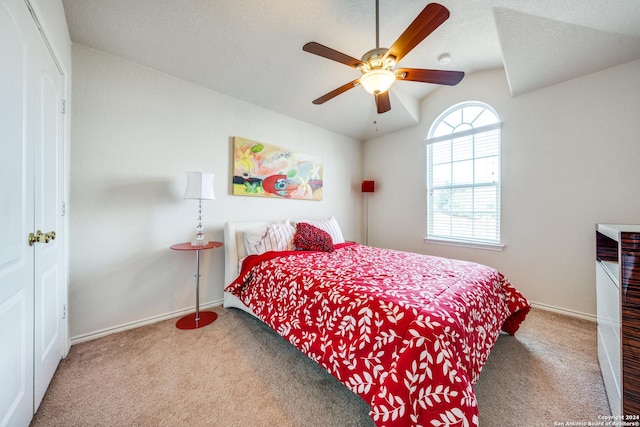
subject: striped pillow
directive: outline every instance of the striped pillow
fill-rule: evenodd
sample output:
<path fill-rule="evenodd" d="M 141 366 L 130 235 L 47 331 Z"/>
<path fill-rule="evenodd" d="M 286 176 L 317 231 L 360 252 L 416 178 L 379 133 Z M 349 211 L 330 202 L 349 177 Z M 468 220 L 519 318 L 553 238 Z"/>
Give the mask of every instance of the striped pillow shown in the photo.
<path fill-rule="evenodd" d="M 295 228 L 288 222 L 286 223 L 274 223 L 267 226 L 263 235 L 259 242 L 255 246 L 255 253 L 260 254 L 270 251 L 285 251 L 293 249 L 293 237 L 295 233 Z"/>

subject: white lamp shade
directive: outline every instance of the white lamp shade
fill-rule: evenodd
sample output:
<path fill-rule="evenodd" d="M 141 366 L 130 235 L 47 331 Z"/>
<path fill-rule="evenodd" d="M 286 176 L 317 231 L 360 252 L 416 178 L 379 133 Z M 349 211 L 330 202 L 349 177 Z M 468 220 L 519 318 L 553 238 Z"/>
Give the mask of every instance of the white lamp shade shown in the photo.
<path fill-rule="evenodd" d="M 369 71 L 360 78 L 360 82 L 367 92 L 372 94 L 379 93 L 383 93 L 387 91 L 397 78 L 392 71 L 384 69 L 374 69 Z"/>
<path fill-rule="evenodd" d="M 213 200 L 215 199 L 214 186 L 214 179 L 215 175 L 213 173 L 203 172 L 187 172 L 187 186 L 184 198 L 187 199 L 204 199 Z"/>

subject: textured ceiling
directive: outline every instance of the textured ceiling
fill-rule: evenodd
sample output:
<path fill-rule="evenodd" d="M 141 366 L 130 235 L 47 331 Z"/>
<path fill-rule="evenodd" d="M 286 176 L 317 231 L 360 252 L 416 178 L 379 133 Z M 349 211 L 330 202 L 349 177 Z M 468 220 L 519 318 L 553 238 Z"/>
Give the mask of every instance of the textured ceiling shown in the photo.
<path fill-rule="evenodd" d="M 419 102 L 441 86 L 414 82 L 396 82 L 390 91 L 391 111 L 378 115 L 373 98 L 361 88 L 355 88 L 319 106 L 311 104 L 312 100 L 358 77 L 359 72 L 342 64 L 301 51 L 306 42 L 315 41 L 357 58 L 375 46 L 375 0 L 323 0 L 312 2 L 296 0 L 162 0 L 63 0 L 72 41 L 121 57 L 211 89 L 348 136 L 363 140 L 417 124 L 419 119 Z M 440 2 L 450 10 L 451 17 L 399 62 L 401 67 L 459 70 L 467 74 L 504 67 L 513 96 L 640 58 L 640 0 L 449 0 Z M 389 47 L 428 3 L 424 0 L 380 0 L 380 46 Z M 451 54 L 452 62 L 444 67 L 436 59 L 444 52 Z"/>

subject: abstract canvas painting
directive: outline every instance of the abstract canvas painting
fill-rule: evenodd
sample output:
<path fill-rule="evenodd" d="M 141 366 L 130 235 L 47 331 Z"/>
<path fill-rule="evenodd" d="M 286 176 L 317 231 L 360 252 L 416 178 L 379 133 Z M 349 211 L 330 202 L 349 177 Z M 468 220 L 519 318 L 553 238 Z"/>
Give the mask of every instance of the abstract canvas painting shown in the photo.
<path fill-rule="evenodd" d="M 322 200 L 323 190 L 323 170 L 321 161 L 315 156 L 294 151 L 284 148 L 239 137 L 234 137 L 234 153 L 233 194 L 247 196 L 315 200 Z"/>

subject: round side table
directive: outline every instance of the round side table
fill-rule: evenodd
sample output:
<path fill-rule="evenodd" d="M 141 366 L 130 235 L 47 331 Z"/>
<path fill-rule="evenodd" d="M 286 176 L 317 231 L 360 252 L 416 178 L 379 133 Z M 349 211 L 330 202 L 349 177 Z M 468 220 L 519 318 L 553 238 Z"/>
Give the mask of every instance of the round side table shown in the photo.
<path fill-rule="evenodd" d="M 223 242 L 212 241 L 200 246 L 193 246 L 190 242 L 177 244 L 171 246 L 171 250 L 186 251 L 196 251 L 196 273 L 195 277 L 196 281 L 196 311 L 181 318 L 176 322 L 176 327 L 180 329 L 196 329 L 210 324 L 216 320 L 217 316 L 216 312 L 206 311 L 201 312 L 199 308 L 199 281 L 200 275 L 199 271 L 200 263 L 200 251 L 219 247 L 223 246 Z"/>

